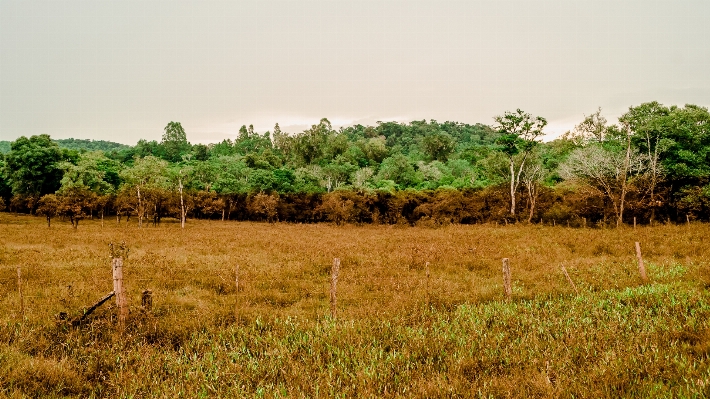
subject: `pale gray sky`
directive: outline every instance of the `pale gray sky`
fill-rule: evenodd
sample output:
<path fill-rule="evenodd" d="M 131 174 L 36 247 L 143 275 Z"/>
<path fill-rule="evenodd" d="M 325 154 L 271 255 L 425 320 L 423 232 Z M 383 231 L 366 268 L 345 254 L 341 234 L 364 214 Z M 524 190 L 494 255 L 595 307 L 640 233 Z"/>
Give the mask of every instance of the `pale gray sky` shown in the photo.
<path fill-rule="evenodd" d="M 159 140 L 168 121 L 181 121 L 191 142 L 211 142 L 235 136 L 240 125 L 252 124 L 260 131 L 271 130 L 277 121 L 285 131 L 297 132 L 327 116 L 335 126 L 357 123 L 372 124 L 379 120 L 430 119 L 492 124 L 492 116 L 518 108 L 549 119 L 549 136 L 566 131 L 599 106 L 611 121 L 631 106 L 654 100 L 667 104 L 710 106 L 710 0 L 573 0 L 363 1 L 261 0 L 255 1 L 53 0 L 0 0 L 0 140 L 13 140 L 21 135 L 47 133 L 56 138 L 94 138 L 133 144 L 140 138 Z"/>

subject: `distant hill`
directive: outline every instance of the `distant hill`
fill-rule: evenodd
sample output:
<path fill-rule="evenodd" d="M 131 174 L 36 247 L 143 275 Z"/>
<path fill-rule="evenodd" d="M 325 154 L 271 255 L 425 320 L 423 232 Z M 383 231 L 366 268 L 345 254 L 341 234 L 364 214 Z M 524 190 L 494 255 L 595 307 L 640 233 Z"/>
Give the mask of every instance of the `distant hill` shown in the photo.
<path fill-rule="evenodd" d="M 88 151 L 93 151 L 97 150 L 106 151 L 118 151 L 131 148 L 131 146 L 114 142 L 102 140 L 78 139 L 68 138 L 70 139 L 55 139 L 54 141 L 62 148 L 78 150 L 84 149 Z M 0 153 L 5 153 L 9 152 L 12 141 L 0 141 Z"/>
<path fill-rule="evenodd" d="M 109 141 L 101 140 L 77 139 L 70 138 L 68 139 L 55 139 L 54 141 L 62 148 L 78 150 L 84 149 L 90 151 L 100 150 L 103 151 L 118 151 L 131 148 L 131 146 L 119 143 Z"/>

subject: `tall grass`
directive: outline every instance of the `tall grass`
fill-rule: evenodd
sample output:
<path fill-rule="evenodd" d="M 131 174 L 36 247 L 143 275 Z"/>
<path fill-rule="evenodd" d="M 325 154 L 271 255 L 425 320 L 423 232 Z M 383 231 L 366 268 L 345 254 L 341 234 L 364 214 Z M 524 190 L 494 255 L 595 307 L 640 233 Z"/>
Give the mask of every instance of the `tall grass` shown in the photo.
<path fill-rule="evenodd" d="M 58 222 L 49 230 L 41 219 L 0 213 L 0 392 L 5 396 L 60 397 L 703 397 L 710 394 L 710 283 L 708 227 L 702 224 L 605 230 L 531 226 L 451 226 L 435 229 L 414 227 L 302 225 L 193 221 L 183 231 L 176 222 L 148 228 L 86 221 L 77 231 Z M 100 308 L 77 329 L 56 317 L 63 312 L 71 319 L 112 289 L 108 243 L 125 241 L 131 250 L 123 270 L 131 308 L 126 332 L 118 331 L 113 303 Z M 338 281 L 338 320 L 329 318 L 330 268 L 335 257 L 342 259 Z M 502 287 L 501 258 L 510 258 L 513 280 L 513 300 L 506 304 Z M 640 284 L 633 242 L 641 242 L 651 284 Z M 25 314 L 20 315 L 16 279 L 16 267 L 22 267 Z M 140 309 L 140 294 L 145 288 L 154 291 L 153 312 Z M 577 296 L 559 268 L 564 264 L 580 292 Z M 427 305 L 425 262 L 430 262 L 429 300 Z M 234 269 L 239 264 L 240 292 L 235 290 Z"/>

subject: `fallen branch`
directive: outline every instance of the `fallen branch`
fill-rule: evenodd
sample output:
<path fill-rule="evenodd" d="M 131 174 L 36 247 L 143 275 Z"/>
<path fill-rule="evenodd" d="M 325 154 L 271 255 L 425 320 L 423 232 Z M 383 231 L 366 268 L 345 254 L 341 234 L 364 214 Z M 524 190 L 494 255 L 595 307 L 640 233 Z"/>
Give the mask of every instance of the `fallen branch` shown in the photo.
<path fill-rule="evenodd" d="M 80 318 L 76 318 L 71 322 L 72 326 L 77 326 L 81 324 L 91 313 L 114 296 L 116 292 L 112 291 L 97 302 L 92 306 L 88 308 Z"/>

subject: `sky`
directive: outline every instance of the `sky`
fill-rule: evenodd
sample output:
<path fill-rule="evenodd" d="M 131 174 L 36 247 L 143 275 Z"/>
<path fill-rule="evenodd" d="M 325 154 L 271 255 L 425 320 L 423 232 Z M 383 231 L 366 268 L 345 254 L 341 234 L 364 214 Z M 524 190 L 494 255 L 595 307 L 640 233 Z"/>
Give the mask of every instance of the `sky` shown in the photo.
<path fill-rule="evenodd" d="M 547 139 L 565 132 L 599 107 L 611 123 L 631 106 L 655 100 L 667 105 L 695 104 L 710 107 L 710 4 L 709 0 L 473 0 L 461 1 L 397 0 L 242 0 L 236 1 L 114 0 L 0 0 L 0 140 L 13 140 L 22 135 L 49 134 L 54 138 L 96 139 L 134 144 L 140 139 L 159 140 L 169 121 L 180 121 L 192 143 L 208 143 L 236 137 L 240 126 L 253 124 L 257 131 L 273 130 L 275 122 L 288 133 L 299 133 L 326 116 L 335 127 L 388 121 L 432 120 L 492 124 L 494 116 L 519 109 L 548 119 Z"/>

